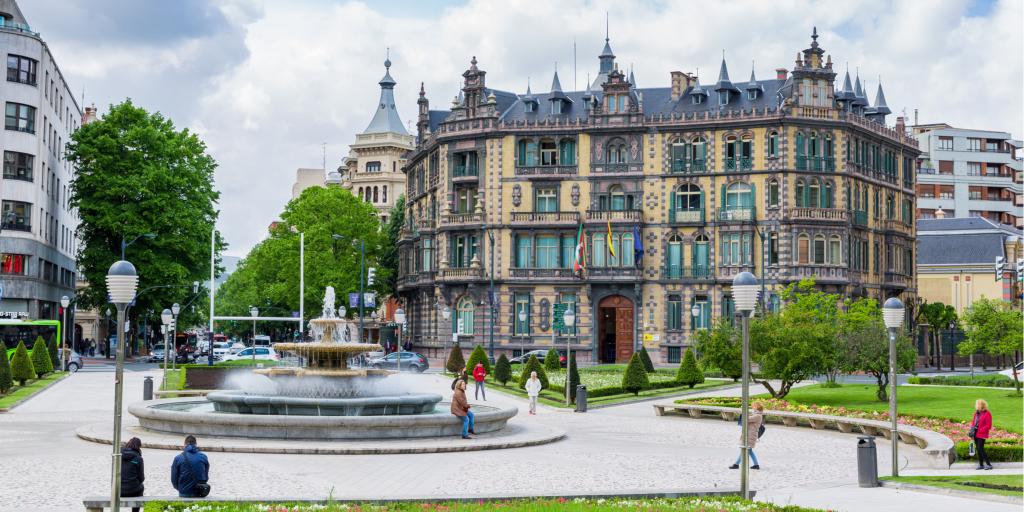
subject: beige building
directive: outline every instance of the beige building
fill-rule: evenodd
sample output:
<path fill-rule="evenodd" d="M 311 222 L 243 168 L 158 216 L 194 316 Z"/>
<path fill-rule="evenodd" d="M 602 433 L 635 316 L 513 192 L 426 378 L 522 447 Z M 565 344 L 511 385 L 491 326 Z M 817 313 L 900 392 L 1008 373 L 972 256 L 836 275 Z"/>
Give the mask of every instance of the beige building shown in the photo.
<path fill-rule="evenodd" d="M 326 176 L 325 169 L 319 168 L 300 168 L 296 170 L 296 179 L 292 186 L 292 199 L 298 198 L 304 190 L 313 187 L 323 187 L 326 183 Z"/>

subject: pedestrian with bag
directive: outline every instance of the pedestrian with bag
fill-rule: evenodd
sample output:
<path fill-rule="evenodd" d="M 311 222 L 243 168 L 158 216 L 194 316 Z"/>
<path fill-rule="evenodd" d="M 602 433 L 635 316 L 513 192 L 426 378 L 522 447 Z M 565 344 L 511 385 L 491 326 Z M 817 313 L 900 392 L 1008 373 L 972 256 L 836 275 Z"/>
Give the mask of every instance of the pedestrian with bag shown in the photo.
<path fill-rule="evenodd" d="M 456 389 L 458 382 L 462 381 L 463 382 L 468 382 L 468 378 L 465 368 L 459 370 L 459 372 L 451 384 L 451 388 L 453 391 Z"/>
<path fill-rule="evenodd" d="M 179 492 L 179 497 L 206 497 L 212 488 L 208 485 L 209 463 L 206 455 L 199 451 L 195 436 L 189 435 L 185 439 L 182 453 L 178 454 L 173 461 L 171 471 L 172 486 Z"/>
<path fill-rule="evenodd" d="M 529 415 L 536 415 L 536 411 L 539 394 L 542 388 L 542 383 L 538 377 L 536 371 L 531 371 L 530 377 L 526 382 L 524 387 L 528 394 L 529 400 Z"/>
<path fill-rule="evenodd" d="M 763 435 L 765 429 L 763 419 L 764 406 L 759 402 L 755 402 L 752 406 L 752 410 L 747 423 L 747 431 L 740 434 L 742 444 L 744 434 L 746 437 L 746 443 L 749 448 L 749 456 L 752 463 L 751 468 L 756 470 L 760 469 L 758 460 L 753 449 L 758 441 L 759 437 Z M 730 469 L 738 469 L 742 459 L 742 447 L 740 455 Z M 742 417 L 738 423 L 742 426 Z"/>
<path fill-rule="evenodd" d="M 467 385 L 464 380 L 459 380 L 456 384 L 450 408 L 452 414 L 461 419 L 462 423 L 462 428 L 461 433 L 462 439 L 472 439 L 471 435 L 475 435 L 474 426 L 474 415 L 466 397 L 465 392 Z"/>
<path fill-rule="evenodd" d="M 484 381 L 487 373 L 482 363 L 477 362 L 473 370 L 473 376 L 475 383 L 475 400 L 479 400 L 481 393 L 485 402 L 486 400 L 486 394 L 484 390 Z"/>
<path fill-rule="evenodd" d="M 985 450 L 985 442 L 989 437 L 992 424 L 992 416 L 987 406 L 987 402 L 983 399 L 977 399 L 975 405 L 975 411 L 969 432 L 969 436 L 973 441 L 977 449 L 978 465 L 976 470 L 992 470 L 993 466 Z"/>
<path fill-rule="evenodd" d="M 122 456 L 121 465 L 121 491 L 120 495 L 123 497 L 141 497 L 144 493 L 144 463 L 141 453 L 141 439 L 134 437 L 124 443 L 121 452 Z M 131 512 L 139 512 L 140 507 L 133 507 Z"/>

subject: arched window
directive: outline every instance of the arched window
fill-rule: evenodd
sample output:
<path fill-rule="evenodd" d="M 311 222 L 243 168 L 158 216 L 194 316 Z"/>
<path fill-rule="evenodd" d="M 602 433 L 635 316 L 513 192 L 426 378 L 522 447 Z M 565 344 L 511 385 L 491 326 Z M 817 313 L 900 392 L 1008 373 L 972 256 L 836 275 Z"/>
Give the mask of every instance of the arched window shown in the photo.
<path fill-rule="evenodd" d="M 828 263 L 832 265 L 840 265 L 842 260 L 841 243 L 841 237 L 838 235 L 832 235 L 829 240 Z"/>
<path fill-rule="evenodd" d="M 693 273 L 693 277 L 709 277 L 711 273 L 709 262 L 709 237 L 705 234 L 700 234 L 694 240 L 692 257 Z"/>
<path fill-rule="evenodd" d="M 778 156 L 778 133 L 774 131 L 769 133 L 768 142 L 768 155 L 771 159 Z"/>
<path fill-rule="evenodd" d="M 777 180 L 773 179 L 768 182 L 767 192 L 768 194 L 767 201 L 768 207 L 774 208 L 779 206 L 779 199 L 780 195 L 779 184 Z"/>
<path fill-rule="evenodd" d="M 731 210 L 735 209 L 752 208 L 754 203 L 753 200 L 753 194 L 751 185 L 743 182 L 737 182 L 728 186 L 726 192 L 726 209 Z"/>
<path fill-rule="evenodd" d="M 818 179 L 809 179 L 808 196 L 808 201 L 807 206 L 814 208 L 819 207 L 820 203 L 820 185 Z"/>
<path fill-rule="evenodd" d="M 797 264 L 808 264 L 810 260 L 810 237 L 806 234 L 799 234 L 797 241 Z"/>
<path fill-rule="evenodd" d="M 591 248 L 592 256 L 592 263 L 594 267 L 602 267 L 606 266 L 605 255 L 607 251 L 607 241 L 604 233 L 598 232 L 593 235 L 593 243 Z"/>
<path fill-rule="evenodd" d="M 676 190 L 673 199 L 672 209 L 678 211 L 699 211 L 703 208 L 702 201 L 702 193 L 700 187 L 695 184 L 686 183 L 679 186 Z"/>
<path fill-rule="evenodd" d="M 689 159 L 689 152 L 690 146 L 686 143 L 684 139 L 678 138 L 671 143 L 671 172 L 685 172 Z"/>
<path fill-rule="evenodd" d="M 364 199 L 364 194 L 363 187 L 359 187 L 357 197 L 361 198 L 359 199 Z"/>
<path fill-rule="evenodd" d="M 564 138 L 559 141 L 559 153 L 558 158 L 561 165 L 568 165 L 566 166 L 576 165 L 576 143 L 574 139 L 568 138 Z"/>
<path fill-rule="evenodd" d="M 822 202 L 821 206 L 824 208 L 834 208 L 834 193 L 833 186 L 831 182 L 825 182 L 823 192 L 822 198 Z"/>
<path fill-rule="evenodd" d="M 382 202 L 387 203 L 387 185 L 384 185 L 383 188 L 382 198 Z"/>
<path fill-rule="evenodd" d="M 805 200 L 805 187 L 804 183 L 802 179 L 797 179 L 795 186 L 795 203 L 797 207 L 802 207 L 806 205 Z"/>
<path fill-rule="evenodd" d="M 519 141 L 518 154 L 518 166 L 534 166 L 538 165 L 538 147 L 537 142 L 531 139 L 522 139 Z"/>
<path fill-rule="evenodd" d="M 818 157 L 818 138 L 816 133 L 812 132 L 810 136 L 808 147 L 808 156 L 813 157 Z"/>
<path fill-rule="evenodd" d="M 753 143 L 752 136 L 748 135 L 744 135 L 741 140 L 740 145 L 740 158 L 747 160 L 751 160 L 753 157 Z"/>
<path fill-rule="evenodd" d="M 690 154 L 691 158 L 691 172 L 699 171 L 703 172 L 706 168 L 706 163 L 707 143 L 703 136 L 696 136 L 691 142 Z"/>
<path fill-rule="evenodd" d="M 814 239 L 813 255 L 813 259 L 815 264 L 825 264 L 826 240 L 824 235 L 816 235 Z"/>
<path fill-rule="evenodd" d="M 540 140 L 540 155 L 541 165 L 547 166 L 558 165 L 557 152 L 558 154 L 556 142 L 553 139 L 545 138 Z"/>
<path fill-rule="evenodd" d="M 621 185 L 613 185 L 609 188 L 610 204 L 610 211 L 622 211 L 626 209 L 626 197 Z"/>
<path fill-rule="evenodd" d="M 617 146 L 617 161 L 620 163 L 627 163 L 627 153 L 626 146 L 623 142 Z"/>
<path fill-rule="evenodd" d="M 853 201 L 854 199 L 854 211 L 861 211 L 861 199 L 860 186 L 858 183 L 854 188 Z"/>
<path fill-rule="evenodd" d="M 379 201 L 379 187 L 374 185 L 373 190 L 373 202 L 376 203 Z"/>
<path fill-rule="evenodd" d="M 674 234 L 669 238 L 666 256 L 666 277 L 670 279 L 678 279 L 682 277 L 683 258 L 682 253 L 682 237 L 677 234 Z"/>
<path fill-rule="evenodd" d="M 795 139 L 796 159 L 796 168 L 799 170 L 806 170 L 807 167 L 805 145 L 805 139 L 803 133 L 797 132 Z"/>
<path fill-rule="evenodd" d="M 738 158 L 739 146 L 738 148 L 737 138 L 734 136 L 728 136 L 725 141 L 725 148 L 726 154 L 725 156 L 727 160 Z"/>
<path fill-rule="evenodd" d="M 455 322 L 452 330 L 460 334 L 471 335 L 474 333 L 474 320 L 475 304 L 471 297 L 465 296 L 457 303 L 457 313 L 454 318 Z M 461 331 L 458 330 L 460 323 L 462 328 Z"/>
<path fill-rule="evenodd" d="M 623 267 L 631 267 L 635 266 L 634 259 L 634 238 L 632 232 L 627 232 L 622 234 L 621 235 L 621 243 L 617 250 L 617 255 Z"/>

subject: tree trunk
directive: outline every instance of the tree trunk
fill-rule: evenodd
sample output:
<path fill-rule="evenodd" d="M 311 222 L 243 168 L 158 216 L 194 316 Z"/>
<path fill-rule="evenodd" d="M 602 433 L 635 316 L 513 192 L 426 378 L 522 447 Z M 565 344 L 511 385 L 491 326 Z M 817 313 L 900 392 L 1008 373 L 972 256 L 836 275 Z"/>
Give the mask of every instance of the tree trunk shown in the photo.
<path fill-rule="evenodd" d="M 771 396 L 777 398 L 776 393 L 774 389 L 771 385 L 769 381 L 765 380 L 760 382 L 768 391 Z M 757 383 L 756 379 L 754 382 Z"/>
<path fill-rule="evenodd" d="M 888 373 L 874 373 L 876 380 L 878 388 L 876 395 L 879 401 L 883 402 L 887 402 L 888 400 L 887 390 L 889 382 Z"/>

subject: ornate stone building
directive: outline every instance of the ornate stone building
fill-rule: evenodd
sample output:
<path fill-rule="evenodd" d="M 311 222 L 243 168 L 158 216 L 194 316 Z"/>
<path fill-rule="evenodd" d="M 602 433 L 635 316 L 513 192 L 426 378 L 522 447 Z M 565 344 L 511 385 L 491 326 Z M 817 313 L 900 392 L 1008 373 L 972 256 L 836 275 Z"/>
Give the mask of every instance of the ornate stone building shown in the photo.
<path fill-rule="evenodd" d="M 583 91 L 563 92 L 556 72 L 549 92 L 517 94 L 490 89 L 475 57 L 463 75 L 463 86 L 447 111 L 432 110 L 421 87 L 417 124 L 418 142 L 404 169 L 407 176 L 407 221 L 400 243 L 399 292 L 410 318 L 409 332 L 418 350 L 433 356 L 443 351 L 455 334 L 463 345 L 495 343 L 495 355 L 570 344 L 582 361 L 625 362 L 642 342 L 657 361 L 677 362 L 696 331 L 735 312 L 729 286 L 736 273 L 749 270 L 764 281 L 763 307 L 778 308 L 780 288 L 812 276 L 821 288 L 848 296 L 899 297 L 914 305 L 914 163 L 919 150 L 898 119 L 894 130 L 884 123 L 889 112 L 880 85 L 873 105 L 869 104 L 859 77 L 852 83 L 848 72 L 837 89 L 832 61 L 819 46 L 815 30 L 810 47 L 798 53 L 792 71 L 780 67 L 771 79 L 732 83 L 724 58 L 715 84 L 704 85 L 693 73 L 671 72 L 670 87 L 640 88 L 617 68 L 608 40 L 599 60 L 600 79 Z M 553 305 L 569 303 L 576 312 L 576 329 L 554 328 Z M 583 235 L 584 270 L 575 271 L 579 232 Z M 449 305 L 449 321 L 441 313 Z"/>

